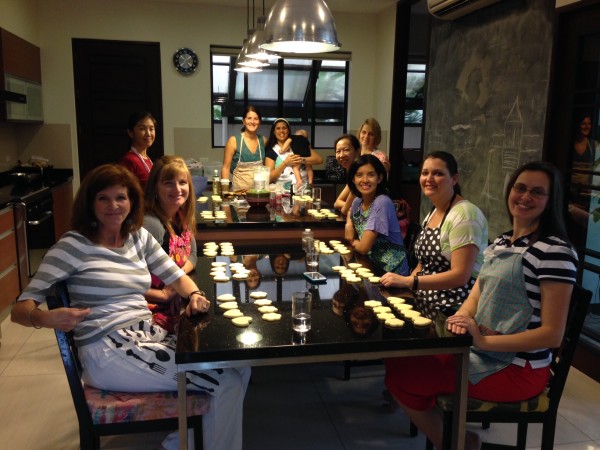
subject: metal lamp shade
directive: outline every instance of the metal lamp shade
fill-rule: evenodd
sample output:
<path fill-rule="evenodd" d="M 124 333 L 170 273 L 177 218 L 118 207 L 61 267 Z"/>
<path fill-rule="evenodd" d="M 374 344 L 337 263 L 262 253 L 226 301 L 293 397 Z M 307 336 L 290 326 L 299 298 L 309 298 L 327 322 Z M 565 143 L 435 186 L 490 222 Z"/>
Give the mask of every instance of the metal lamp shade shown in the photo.
<path fill-rule="evenodd" d="M 250 73 L 254 73 L 262 71 L 261 65 L 251 65 L 248 58 L 246 56 L 247 49 L 248 43 L 248 39 L 244 39 L 242 49 L 238 55 L 236 59 L 234 70 L 236 71 Z M 258 60 L 253 60 L 256 61 L 260 63 Z"/>
<path fill-rule="evenodd" d="M 268 15 L 264 31 L 266 40 L 259 46 L 267 50 L 285 53 L 320 53 L 333 51 L 339 49 L 341 45 L 338 40 L 335 24 L 331 13 L 324 0 L 278 0 L 272 8 Z"/>
<path fill-rule="evenodd" d="M 261 60 L 278 59 L 280 57 L 277 53 L 261 48 L 260 45 L 265 41 L 264 27 L 266 19 L 263 15 L 257 19 L 257 28 L 254 32 L 249 39 L 248 43 L 247 52 L 247 57 L 256 59 Z"/>

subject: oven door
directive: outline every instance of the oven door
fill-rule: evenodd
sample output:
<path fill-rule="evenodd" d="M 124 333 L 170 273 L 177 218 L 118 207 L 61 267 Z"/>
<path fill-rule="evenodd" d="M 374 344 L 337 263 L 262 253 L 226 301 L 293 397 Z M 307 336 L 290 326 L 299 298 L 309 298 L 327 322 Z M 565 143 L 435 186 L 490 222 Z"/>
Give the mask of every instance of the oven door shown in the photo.
<path fill-rule="evenodd" d="M 27 243 L 26 218 L 26 204 L 23 202 L 14 202 L 9 205 L 13 207 L 14 225 L 16 240 L 19 280 L 20 286 L 20 291 L 22 292 L 28 284 L 30 275 L 29 257 Z"/>

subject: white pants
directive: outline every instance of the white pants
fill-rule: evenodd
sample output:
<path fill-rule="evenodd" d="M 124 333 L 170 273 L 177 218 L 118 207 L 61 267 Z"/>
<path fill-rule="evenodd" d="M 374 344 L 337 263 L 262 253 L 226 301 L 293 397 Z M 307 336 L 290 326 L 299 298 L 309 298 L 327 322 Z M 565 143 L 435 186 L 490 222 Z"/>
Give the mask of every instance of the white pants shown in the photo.
<path fill-rule="evenodd" d="M 159 327 L 151 325 L 148 320 L 136 326 L 114 332 L 97 342 L 79 348 L 79 357 L 84 368 L 83 382 L 96 388 L 130 392 L 177 391 L 175 355 L 175 337 Z M 188 382 L 191 390 L 208 392 L 211 396 L 209 412 L 203 416 L 203 440 L 205 450 L 242 450 L 243 402 L 251 372 L 250 368 L 212 370 L 200 372 L 188 372 Z"/>

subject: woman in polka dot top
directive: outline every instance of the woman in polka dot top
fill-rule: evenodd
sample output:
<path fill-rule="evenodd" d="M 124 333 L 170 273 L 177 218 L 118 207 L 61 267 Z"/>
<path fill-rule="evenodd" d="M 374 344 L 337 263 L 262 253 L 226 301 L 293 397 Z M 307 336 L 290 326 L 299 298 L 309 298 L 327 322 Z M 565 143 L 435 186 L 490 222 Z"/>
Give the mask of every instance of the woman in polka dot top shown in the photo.
<path fill-rule="evenodd" d="M 488 246 L 488 227 L 486 218 L 478 207 L 463 198 L 460 191 L 457 161 L 451 154 L 441 151 L 429 153 L 423 163 L 420 178 L 421 191 L 430 199 L 434 206 L 423 222 L 421 231 L 416 240 L 414 251 L 419 263 L 408 277 L 386 272 L 382 277 L 380 282 L 386 287 L 395 287 L 412 289 L 415 293 L 415 297 L 426 314 L 442 325 L 447 317 L 466 299 L 475 281 L 483 260 L 483 250 Z M 437 327 L 439 333 L 443 333 L 446 327 Z"/>

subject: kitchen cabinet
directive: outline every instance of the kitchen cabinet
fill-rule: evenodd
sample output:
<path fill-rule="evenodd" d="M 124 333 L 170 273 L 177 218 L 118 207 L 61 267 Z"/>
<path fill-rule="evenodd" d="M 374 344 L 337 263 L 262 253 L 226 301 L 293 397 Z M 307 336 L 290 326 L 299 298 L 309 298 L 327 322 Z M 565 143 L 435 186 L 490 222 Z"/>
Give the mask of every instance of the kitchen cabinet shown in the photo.
<path fill-rule="evenodd" d="M 63 234 L 71 228 L 71 221 L 73 198 L 72 179 L 69 179 L 68 181 L 53 188 L 52 189 L 53 209 L 55 236 L 55 240 L 58 241 Z"/>
<path fill-rule="evenodd" d="M 43 122 L 41 83 L 41 69 L 40 48 L 13 34 L 4 29 L 0 29 L 0 121 L 29 122 Z"/>
<path fill-rule="evenodd" d="M 0 210 L 0 287 L 0 313 L 12 303 L 16 299 L 20 292 L 17 249 L 14 218 L 12 206 Z"/>

